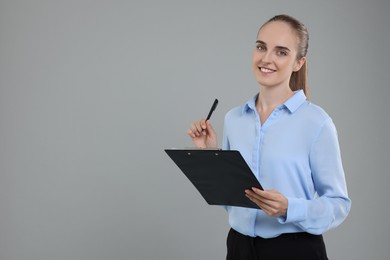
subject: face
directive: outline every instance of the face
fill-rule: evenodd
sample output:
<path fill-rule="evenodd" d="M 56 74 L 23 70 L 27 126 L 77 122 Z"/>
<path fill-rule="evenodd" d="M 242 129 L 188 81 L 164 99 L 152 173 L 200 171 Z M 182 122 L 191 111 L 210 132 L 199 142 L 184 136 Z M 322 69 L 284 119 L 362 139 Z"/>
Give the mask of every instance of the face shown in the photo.
<path fill-rule="evenodd" d="M 267 24 L 259 31 L 258 37 L 256 43 L 256 47 L 253 52 L 252 67 L 256 79 L 261 86 L 268 87 L 284 87 L 289 89 L 289 82 L 292 72 L 298 71 L 305 62 L 305 58 L 297 59 L 298 38 L 294 31 L 287 23 L 279 21 L 275 21 Z"/>

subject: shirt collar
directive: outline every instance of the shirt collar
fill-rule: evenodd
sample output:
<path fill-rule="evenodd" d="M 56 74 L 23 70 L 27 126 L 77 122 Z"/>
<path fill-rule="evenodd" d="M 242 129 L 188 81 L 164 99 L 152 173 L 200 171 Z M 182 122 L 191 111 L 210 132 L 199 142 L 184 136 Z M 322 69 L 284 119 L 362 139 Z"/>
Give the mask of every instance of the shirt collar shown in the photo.
<path fill-rule="evenodd" d="M 306 97 L 302 89 L 297 91 L 294 91 L 294 95 L 291 97 L 282 105 L 290 111 L 290 113 L 294 113 L 306 100 Z M 256 101 L 259 94 L 257 94 L 245 104 L 242 110 L 242 114 L 243 113 L 247 112 L 250 108 L 252 110 L 256 110 Z"/>

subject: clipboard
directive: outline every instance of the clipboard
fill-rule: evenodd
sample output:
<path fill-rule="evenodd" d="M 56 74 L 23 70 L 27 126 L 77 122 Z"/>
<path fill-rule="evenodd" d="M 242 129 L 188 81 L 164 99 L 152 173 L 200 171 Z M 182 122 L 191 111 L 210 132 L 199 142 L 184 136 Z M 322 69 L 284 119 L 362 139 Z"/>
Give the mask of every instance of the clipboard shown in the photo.
<path fill-rule="evenodd" d="M 245 196 L 245 190 L 254 187 L 264 190 L 261 185 L 243 158 L 239 151 L 235 150 L 218 150 L 196 149 L 164 149 L 168 155 L 192 183 L 209 205 L 215 205 L 234 206 L 261 209 Z"/>

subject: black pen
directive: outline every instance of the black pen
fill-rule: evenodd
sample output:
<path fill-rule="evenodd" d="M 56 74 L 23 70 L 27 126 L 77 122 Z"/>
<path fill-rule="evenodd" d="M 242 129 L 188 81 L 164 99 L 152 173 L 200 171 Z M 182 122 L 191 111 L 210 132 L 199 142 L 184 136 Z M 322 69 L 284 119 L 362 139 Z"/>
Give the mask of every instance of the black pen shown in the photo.
<path fill-rule="evenodd" d="M 206 119 L 207 122 L 210 118 L 213 112 L 216 108 L 218 104 L 218 99 L 215 99 L 215 100 L 212 106 Z"/>

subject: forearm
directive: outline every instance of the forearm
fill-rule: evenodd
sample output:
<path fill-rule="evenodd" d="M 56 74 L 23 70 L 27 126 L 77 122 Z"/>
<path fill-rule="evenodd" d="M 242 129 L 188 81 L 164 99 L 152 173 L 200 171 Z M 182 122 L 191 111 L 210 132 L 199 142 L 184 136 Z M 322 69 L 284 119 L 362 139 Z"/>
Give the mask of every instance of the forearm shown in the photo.
<path fill-rule="evenodd" d="M 324 196 L 311 200 L 292 198 L 288 198 L 289 203 L 286 217 L 282 217 L 278 218 L 279 222 L 283 224 L 286 223 L 291 223 L 298 226 L 303 230 L 309 233 L 316 234 L 321 234 L 337 226 L 343 222 L 347 216 L 350 210 L 351 202 L 347 196 L 330 198 Z"/>

